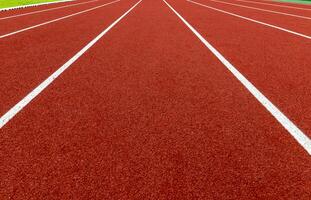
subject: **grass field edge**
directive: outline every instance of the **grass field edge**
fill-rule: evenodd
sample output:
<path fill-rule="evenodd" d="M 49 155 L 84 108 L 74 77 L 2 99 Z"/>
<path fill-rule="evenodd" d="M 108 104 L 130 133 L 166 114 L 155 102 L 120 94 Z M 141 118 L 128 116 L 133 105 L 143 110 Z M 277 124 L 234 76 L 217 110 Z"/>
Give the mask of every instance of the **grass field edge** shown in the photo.
<path fill-rule="evenodd" d="M 12 10 L 25 8 L 29 7 L 33 7 L 38 6 L 50 4 L 60 3 L 74 1 L 76 0 L 54 0 L 56 1 L 46 2 L 45 2 L 33 4 L 18 6 L 4 8 L 0 8 L 0 12 L 3 11 L 7 11 Z"/>
<path fill-rule="evenodd" d="M 274 0 L 274 2 L 289 3 L 298 4 L 311 5 L 311 0 Z"/>

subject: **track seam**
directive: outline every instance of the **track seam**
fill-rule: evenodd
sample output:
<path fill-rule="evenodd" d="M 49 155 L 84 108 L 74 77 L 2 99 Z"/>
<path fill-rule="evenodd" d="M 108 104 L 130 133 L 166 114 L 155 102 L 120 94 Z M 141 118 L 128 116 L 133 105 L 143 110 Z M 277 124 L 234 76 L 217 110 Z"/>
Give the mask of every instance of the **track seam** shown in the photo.
<path fill-rule="evenodd" d="M 182 17 L 173 7 L 164 0 L 164 2 L 181 20 L 199 39 L 220 61 L 240 82 L 270 113 L 295 139 L 311 156 L 311 142 L 310 138 L 306 135 L 290 120 L 265 96 L 247 79 L 219 52 L 206 40 L 205 40 L 201 34 Z"/>

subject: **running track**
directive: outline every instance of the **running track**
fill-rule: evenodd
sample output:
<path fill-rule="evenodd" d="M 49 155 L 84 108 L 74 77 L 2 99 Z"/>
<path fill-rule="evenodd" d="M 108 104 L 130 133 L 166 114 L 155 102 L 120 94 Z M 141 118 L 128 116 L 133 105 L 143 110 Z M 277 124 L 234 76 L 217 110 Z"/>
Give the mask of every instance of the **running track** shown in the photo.
<path fill-rule="evenodd" d="M 0 103 L 0 115 L 2 121 L 9 112 L 11 120 L 2 122 L 0 145 L 0 199 L 311 199 L 311 167 L 310 150 L 291 135 L 292 131 L 288 130 L 241 82 L 202 42 L 177 15 L 176 11 L 205 39 L 293 123 L 310 142 L 311 134 L 311 62 L 310 47 L 311 24 L 309 20 L 206 0 L 166 0 L 123 0 L 115 2 L 104 0 L 91 2 L 79 1 L 48 5 L 0 13 L 0 18 L 49 9 L 84 2 L 88 3 L 0 20 L 0 35 L 4 35 L 30 27 L 32 28 L 0 39 Z M 272 5 L 251 3 L 237 0 L 225 0 L 227 2 L 309 17 L 311 6 L 261 1 Z M 9 111 L 19 102 L 23 100 L 64 64 L 69 67 L 16 113 Z M 244 19 L 245 17 L 285 29 L 283 30 Z M 300 36 L 284 30 L 300 33 L 307 37 Z M 280 7 L 276 5 L 285 5 L 291 7 Z M 234 16 L 227 12 L 244 17 Z"/>

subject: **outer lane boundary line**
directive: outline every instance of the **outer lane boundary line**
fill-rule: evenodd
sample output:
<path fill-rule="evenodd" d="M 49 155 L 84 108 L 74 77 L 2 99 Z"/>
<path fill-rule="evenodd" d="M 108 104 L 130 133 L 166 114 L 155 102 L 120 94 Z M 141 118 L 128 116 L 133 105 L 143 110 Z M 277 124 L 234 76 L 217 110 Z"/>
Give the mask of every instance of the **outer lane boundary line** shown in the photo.
<path fill-rule="evenodd" d="M 85 4 L 100 1 L 98 0 L 92 0 L 90 1 L 77 3 L 75 4 L 71 4 L 63 6 L 57 7 L 41 10 L 25 13 L 14 15 L 9 16 L 0 18 L 0 20 L 11 19 L 11 18 L 15 18 L 19 17 L 24 16 L 35 14 L 49 11 L 54 10 L 56 10 L 64 8 L 71 7 L 79 5 L 81 5 Z"/>
<path fill-rule="evenodd" d="M 236 6 L 239 7 L 247 8 L 255 10 L 277 14 L 288 16 L 299 18 L 311 20 L 311 17 L 309 17 L 298 15 L 282 12 L 271 10 L 264 9 L 250 6 L 242 5 L 243 4 L 238 4 L 227 2 L 215 0 L 209 0 L 211 1 L 225 4 L 230 5 Z"/>
<path fill-rule="evenodd" d="M 34 4 L 19 6 L 4 8 L 0 9 L 0 12 L 3 11 L 13 10 L 18 9 L 32 7 L 44 5 L 59 3 L 61 3 L 73 1 L 74 0 L 59 0 L 61 1 L 50 2 L 46 2 L 42 3 Z"/>
<path fill-rule="evenodd" d="M 265 96 L 247 79 L 219 52 L 193 27 L 189 23 L 169 4 L 164 0 L 164 2 L 177 16 L 198 38 L 219 60 L 240 82 L 262 105 L 266 110 L 270 112 L 275 119 L 287 130 L 300 145 L 307 151 L 310 156 L 311 154 L 311 142 L 310 138 L 306 135 L 290 120 Z"/>
<path fill-rule="evenodd" d="M 26 106 L 36 97 L 56 79 L 76 61 L 89 49 L 108 32 L 129 13 L 143 0 L 140 0 L 121 16 L 110 25 L 97 36 L 90 42 L 71 58 L 63 65 L 41 83 L 33 90 L 29 93 L 20 101 L 15 105 L 7 112 L 0 118 L 0 130 L 6 124 L 18 113 Z"/>
<path fill-rule="evenodd" d="M 12 32 L 2 35 L 0 35 L 0 39 L 1 39 L 20 33 L 29 30 L 45 25 L 62 20 L 68 18 L 81 14 L 97 9 L 111 4 L 116 3 L 122 0 L 116 0 L 105 4 L 88 9 L 81 11 L 68 15 L 52 20 L 48 21 L 32 26 L 25 28 Z"/>
<path fill-rule="evenodd" d="M 246 17 L 233 13 L 223 10 L 219 9 L 200 3 L 190 0 L 186 0 L 190 3 L 191 3 L 204 7 L 220 12 L 233 16 L 246 20 L 250 21 L 263 25 L 273 28 L 289 33 L 308 39 L 311 39 L 311 36 L 310 36 L 300 33 L 283 28 L 275 25 L 270 24 L 260 21 L 250 18 Z"/>

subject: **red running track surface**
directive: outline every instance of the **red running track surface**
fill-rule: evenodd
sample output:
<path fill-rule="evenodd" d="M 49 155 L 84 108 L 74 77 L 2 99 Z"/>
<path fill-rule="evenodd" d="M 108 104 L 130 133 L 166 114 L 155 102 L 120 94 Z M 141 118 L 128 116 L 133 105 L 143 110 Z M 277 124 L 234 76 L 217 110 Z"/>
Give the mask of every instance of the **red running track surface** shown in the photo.
<path fill-rule="evenodd" d="M 161 0 L 144 0 L 130 13 L 36 98 L 1 129 L 0 149 L 0 199 L 215 199 L 311 199 L 311 161 L 309 155 L 288 133 L 187 28 Z M 187 2 L 170 0 L 171 5 L 183 15 L 261 90 L 300 126 L 309 131 L 310 121 L 298 117 L 298 110 L 302 118 L 309 113 L 299 107 L 307 103 L 308 95 L 298 93 L 300 85 L 293 80 L 299 81 L 307 88 L 308 71 L 306 54 L 295 54 L 303 47 L 305 51 L 309 45 L 305 40 L 272 29 L 241 21 L 191 5 Z M 125 0 L 119 3 L 88 14 L 36 29 L 1 40 L 1 49 L 6 48 L 6 61 L 1 74 L 1 95 L 1 109 L 3 114 L 104 29 L 133 5 L 135 1 Z M 283 92 L 290 85 L 294 93 Z M 286 46 L 286 40 L 296 44 Z M 296 109 L 292 109 L 294 96 Z M 281 61 L 283 65 L 272 65 Z M 262 35 L 260 42 L 255 39 Z M 304 76 L 297 76 L 305 71 Z M 290 72 L 296 79 L 289 76 Z M 271 47 L 272 40 L 275 45 Z"/>
<path fill-rule="evenodd" d="M 248 21 L 215 11 L 184 1 L 178 1 L 170 0 L 174 7 L 209 41 L 231 62 L 237 67 L 239 71 L 243 74 L 261 91 L 273 102 L 291 119 L 311 137 L 311 94 L 309 89 L 311 86 L 310 68 L 311 58 L 309 50 L 311 46 L 310 40 L 285 32 Z M 218 21 L 223 23 L 214 23 Z"/>
<path fill-rule="evenodd" d="M 43 26 L 1 39 L 0 48 L 3 51 L 0 55 L 0 65 L 2 69 L 1 76 L 0 94 L 7 94 L 0 96 L 1 105 L 0 106 L 0 113 L 2 115 L 52 73 L 62 65 L 81 49 L 101 31 L 119 17 L 135 1 L 123 1 L 118 3 L 109 5 L 101 8 L 97 10 Z"/>
<path fill-rule="evenodd" d="M 303 34 L 310 36 L 311 36 L 311 20 L 309 19 L 298 18 L 290 16 L 280 15 L 281 14 L 270 13 L 252 9 L 239 7 L 233 5 L 223 4 L 218 2 L 214 2 L 209 0 L 194 0 L 194 2 L 197 2 L 208 6 L 226 11 L 232 13 L 259 21 L 273 25 Z M 200 5 L 198 5 L 184 1 L 179 1 L 183 3 L 185 2 L 191 5 L 188 6 L 193 6 L 197 7 Z M 227 14 L 221 13 L 217 11 L 213 11 L 213 12 L 217 12 L 223 15 L 229 15 Z M 242 19 L 239 20 L 246 21 L 249 23 L 255 23 Z M 212 10 L 208 8 L 204 8 L 207 9 L 205 10 L 212 11 Z M 234 17 L 235 18 L 239 19 L 240 18 Z M 258 26 L 262 26 L 264 25 L 260 25 Z M 232 15 L 231 18 L 233 17 Z"/>
<path fill-rule="evenodd" d="M 105 8 L 109 8 L 111 6 L 115 6 L 113 5 L 118 3 L 115 3 L 109 4 L 107 3 L 114 2 L 114 0 L 99 0 L 99 1 L 67 8 L 60 9 L 48 11 L 46 12 L 29 15 L 15 18 L 7 19 L 0 20 L 0 25 L 1 27 L 0 32 L 0 36 L 3 35 L 23 29 L 29 27 L 46 22 L 64 17 L 70 15 L 81 12 L 82 11 L 90 9 L 106 4 L 108 4 L 108 5 L 99 8 L 94 10 L 94 11 L 99 12 L 97 11 L 104 12 Z M 56 24 L 58 23 L 62 23 L 62 21 L 70 21 L 80 16 L 84 16 L 84 18 L 87 18 L 87 16 L 91 11 L 90 12 L 86 12 L 78 15 L 63 19 L 59 20 L 61 21 L 52 22 Z"/>

